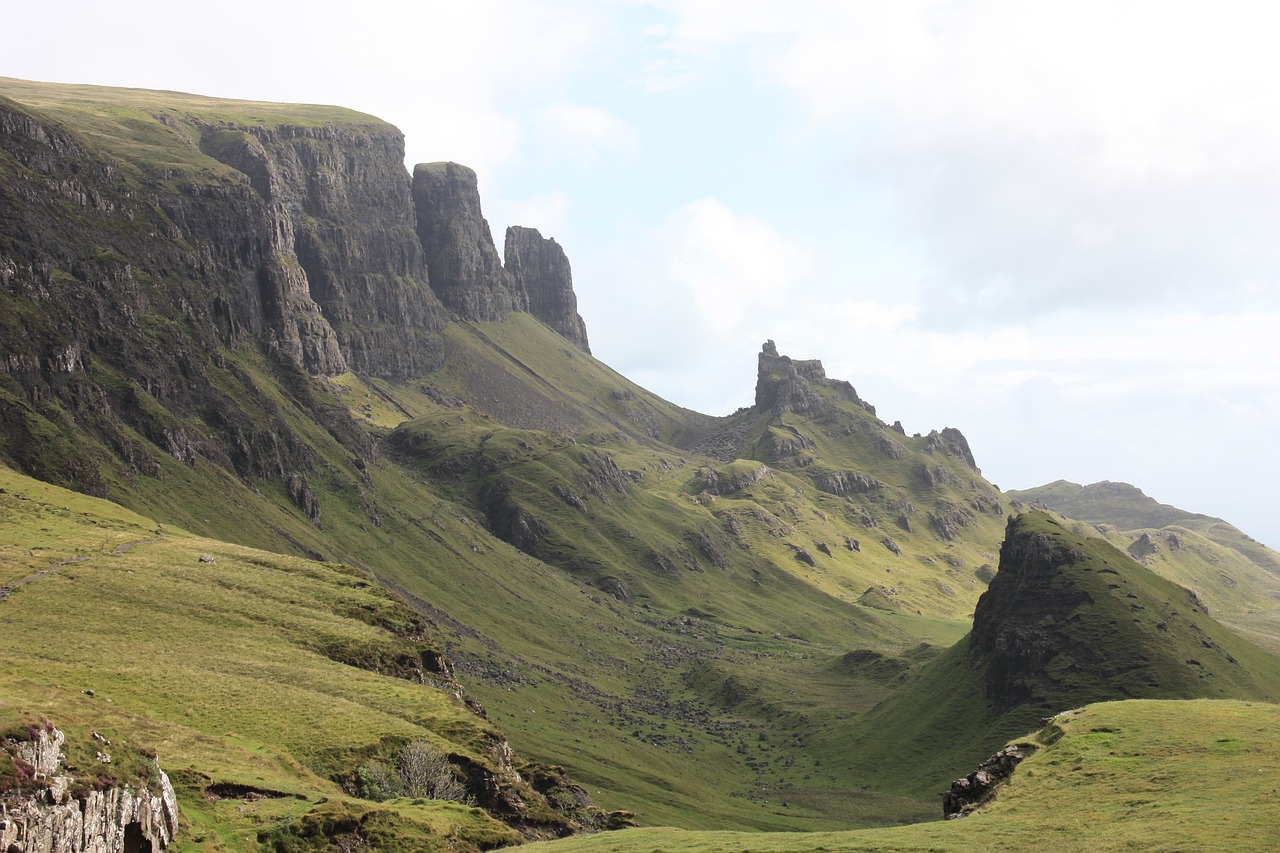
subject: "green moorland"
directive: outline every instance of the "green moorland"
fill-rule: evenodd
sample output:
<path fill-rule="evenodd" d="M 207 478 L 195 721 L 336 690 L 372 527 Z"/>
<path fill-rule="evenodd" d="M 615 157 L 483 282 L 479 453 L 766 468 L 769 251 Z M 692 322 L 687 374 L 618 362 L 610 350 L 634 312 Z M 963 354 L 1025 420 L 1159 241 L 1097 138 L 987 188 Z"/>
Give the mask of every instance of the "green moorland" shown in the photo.
<path fill-rule="evenodd" d="M 999 572 L 978 607 L 971 633 L 927 665 L 876 708 L 843 729 L 827 730 L 813 737 L 838 760 L 860 768 L 890 791 L 907 792 L 932 779 L 935 789 L 964 772 L 966 756 L 990 754 L 1010 738 L 1060 710 L 1118 698 L 1232 698 L 1274 702 L 1280 699 L 1280 659 L 1214 621 L 1185 589 L 1154 574 L 1100 538 L 1082 536 L 1046 512 L 1029 512 L 1009 522 Z"/>
<path fill-rule="evenodd" d="M 313 378 L 251 336 L 214 336 L 198 277 L 208 240 L 174 221 L 158 201 L 245 183 L 244 175 L 202 153 L 195 139 L 209 125 L 387 125 L 350 111 L 0 80 L 0 92 L 79 142 L 85 153 L 62 165 L 101 192 L 102 205 L 60 196 L 0 236 L 0 249 L 49 266 L 48 291 L 141 293 L 139 316 L 109 328 L 74 314 L 78 300 L 38 299 L 11 287 L 0 293 L 16 364 L 41 363 L 79 341 L 81 357 L 37 380 L 0 370 L 0 458 L 38 477 L 110 498 L 143 518 L 120 516 L 139 543 L 117 555 L 111 504 L 76 510 L 78 496 L 36 498 L 98 519 L 77 527 L 53 509 L 10 525 L 3 584 L 83 556 L 17 588 L 0 607 L 7 619 L 41 597 L 72 592 L 98 608 L 55 619 L 6 651 L 3 702 L 28 704 L 78 731 L 132 714 L 116 733 L 210 776 L 296 794 L 290 798 L 193 800 L 191 834 L 209 845 L 296 826 L 324 833 L 332 810 L 428 823 L 428 814 L 479 822 L 457 832 L 481 845 L 495 824 L 457 806 L 393 804 L 397 815 L 339 794 L 332 779 L 370 751 L 419 734 L 482 761 L 471 741 L 490 728 L 458 730 L 452 705 L 424 687 L 354 667 L 345 650 L 399 649 L 401 641 L 351 624 L 330 603 L 364 595 L 375 608 L 399 606 L 367 583 L 374 578 L 409 605 L 457 667 L 458 677 L 523 757 L 564 766 L 605 808 L 634 810 L 640 823 L 699 829 L 831 830 L 936 817 L 938 780 L 969 769 L 1016 729 L 973 741 L 955 737 L 968 716 L 938 717 L 929 737 L 899 742 L 908 759 L 872 767 L 849 738 L 899 693 L 936 705 L 944 693 L 916 688 L 950 663 L 957 678 L 967 663 L 956 649 L 994 572 L 1008 504 L 946 433 L 911 437 L 889 427 L 844 384 L 820 377 L 815 365 L 774 356 L 761 374 L 769 402 L 719 419 L 683 410 L 638 387 L 522 313 L 495 324 L 449 323 L 431 372 L 398 382 L 358 375 Z M 1274 599 L 1220 565 L 1236 584 L 1229 608 L 1258 635 L 1280 636 Z M 156 651 L 143 626 L 151 620 L 212 653 L 171 650 L 179 674 L 164 680 L 131 663 Z M 346 724 L 317 723 L 316 709 L 334 701 L 363 720 L 368 704 L 347 692 L 374 683 L 370 741 Z M 1213 560 L 1184 561 L 1171 550 L 1151 567 L 1200 590 Z M 49 187 L 47 178 L 0 152 L 0 188 Z M 202 777 L 177 776 L 186 799 L 208 788 Z M 188 720 L 199 687 L 218 700 Z M 26 481 L 10 490 L 34 498 L 43 487 Z M 945 762 L 916 761 L 944 746 Z M 27 210 L 15 189 L 8 210 Z"/>
<path fill-rule="evenodd" d="M 96 731 L 113 742 L 116 770 L 126 749 L 156 755 L 177 788 L 182 821 L 176 850 L 231 850 L 302 838 L 320 824 L 355 829 L 389 849 L 479 849 L 519 840 L 519 835 L 480 810 L 460 804 L 407 800 L 376 803 L 347 795 L 359 766 L 372 758 L 387 758 L 403 743 L 425 739 L 459 760 L 494 769 L 501 734 L 443 688 L 409 678 L 434 651 L 420 619 L 360 571 L 196 537 L 110 504 L 35 481 L 0 466 L 0 617 L 6 630 L 0 661 L 0 729 L 45 720 L 67 731 L 72 753 Z"/>
<path fill-rule="evenodd" d="M 1092 851 L 1096 850 L 1229 851 L 1272 849 L 1280 828 L 1280 706 L 1229 700 L 1131 700 L 1091 705 L 1056 715 L 1048 726 L 1015 742 L 1036 744 L 1040 749 L 1022 762 L 994 802 L 967 818 L 894 828 L 805 834 L 783 833 L 697 832 L 650 828 L 527 846 L 528 853 L 655 853 L 666 850 L 687 853 L 757 853 L 887 851 Z"/>

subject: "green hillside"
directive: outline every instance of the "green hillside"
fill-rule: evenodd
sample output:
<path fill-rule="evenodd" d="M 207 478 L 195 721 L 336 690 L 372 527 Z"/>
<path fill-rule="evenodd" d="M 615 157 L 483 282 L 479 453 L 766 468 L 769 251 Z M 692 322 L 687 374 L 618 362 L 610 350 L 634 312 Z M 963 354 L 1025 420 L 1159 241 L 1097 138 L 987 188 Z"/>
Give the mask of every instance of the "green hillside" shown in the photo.
<path fill-rule="evenodd" d="M 1079 535 L 1045 512 L 1030 512 L 1010 520 L 1001 554 L 1000 570 L 976 608 L 972 632 L 846 730 L 824 732 L 823 742 L 835 755 L 901 789 L 937 790 L 1018 733 L 1036 728 L 1039 719 L 1085 704 L 1127 698 L 1233 698 L 1275 701 L 1280 698 L 1280 660 L 1214 621 L 1191 593 L 1151 572 L 1104 541 Z"/>
<path fill-rule="evenodd" d="M 1137 558 L 1200 595 L 1159 579 L 1085 529 L 1035 513 L 1006 529 L 1009 501 L 986 480 L 957 428 L 910 436 L 818 363 L 761 348 L 754 405 L 720 419 L 682 409 L 637 386 L 540 321 L 495 254 L 468 169 L 425 170 L 453 184 L 425 188 L 404 172 L 402 139 L 391 125 L 349 110 L 216 100 L 172 93 L 0 81 L 0 462 L 0 622 L 0 723 L 17 731 L 48 718 L 81 739 L 94 727 L 160 756 L 180 789 L 186 849 L 324 849 L 346 846 L 481 848 L 609 823 L 590 806 L 634 812 L 638 824 L 701 830 L 831 831 L 936 818 L 940 786 L 1043 717 L 1089 702 L 1125 697 L 1274 699 L 1280 687 L 1275 660 L 1212 621 L 1219 616 L 1263 641 L 1280 636 L 1268 553 L 1204 520 L 1184 517 L 1151 533 Z M 407 796 L 393 768 L 408 743 L 433 743 L 482 809 Z M 1063 558 L 1024 591 L 1012 548 L 1029 535 Z M 1022 660 L 992 650 L 1025 639 L 1035 653 Z M 1103 533 L 1132 554 L 1139 538 Z M 506 742 L 525 763 L 508 767 Z"/>
<path fill-rule="evenodd" d="M 1196 591 L 1215 617 L 1271 651 L 1280 653 L 1280 555 L 1223 520 L 1161 504 L 1130 484 L 1105 482 L 1082 486 L 1062 480 L 1032 489 L 1008 492 L 1013 500 L 1045 506 L 1071 518 L 1094 526 L 1102 536 L 1160 575 Z"/>
<path fill-rule="evenodd" d="M 304 835 L 317 823 L 339 824 L 386 849 L 458 849 L 430 839 L 454 835 L 464 850 L 520 840 L 514 826 L 543 837 L 569 831 L 574 818 L 558 813 L 505 763 L 503 734 L 458 697 L 459 688 L 421 618 L 381 589 L 368 574 L 342 565 L 303 560 L 193 536 L 110 504 L 39 483 L 0 466 L 0 611 L 7 639 L 0 652 L 0 715 L 6 731 L 21 722 L 49 721 L 89 743 L 89 731 L 156 755 L 176 786 L 182 823 L 179 850 L 244 849 L 266 840 Z M 375 803 L 361 781 L 361 769 L 374 759 L 392 763 L 404 744 L 423 740 L 448 757 L 468 804 L 402 800 Z M 497 797 L 476 808 L 488 788 L 527 801 L 522 813 L 507 809 Z"/>
<path fill-rule="evenodd" d="M 1133 700 L 1089 706 L 1057 715 L 1048 727 L 1018 740 L 1040 748 L 1021 763 L 994 803 L 966 819 L 925 823 L 907 827 L 798 835 L 791 833 L 692 832 L 664 829 L 642 829 L 527 846 L 528 853 L 649 853 L 662 850 L 689 853 L 796 853 L 819 850 L 840 853 L 859 851 L 929 851 L 1266 850 L 1280 833 L 1280 769 L 1280 707 L 1270 704 L 1216 700 L 1173 701 Z"/>

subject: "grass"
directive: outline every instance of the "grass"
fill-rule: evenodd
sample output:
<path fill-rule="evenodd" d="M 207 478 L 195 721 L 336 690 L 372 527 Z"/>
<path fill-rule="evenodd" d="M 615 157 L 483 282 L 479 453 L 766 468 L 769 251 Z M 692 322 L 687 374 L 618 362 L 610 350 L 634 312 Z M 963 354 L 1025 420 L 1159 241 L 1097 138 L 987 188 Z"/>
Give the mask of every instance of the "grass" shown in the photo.
<path fill-rule="evenodd" d="M 67 84 L 52 84 L 0 77 L 0 94 L 41 112 L 115 158 L 134 167 L 140 175 L 160 176 L 164 173 L 180 171 L 190 178 L 224 178 L 234 174 L 233 170 L 202 154 L 199 149 L 200 125 L 230 125 L 244 127 L 319 127 L 342 123 L 382 131 L 394 131 L 392 126 L 371 116 L 339 107 L 295 105 L 222 99 L 173 92 Z"/>
<path fill-rule="evenodd" d="M 405 635 L 421 622 L 360 571 L 197 538 L 111 504 L 58 489 L 0 468 L 0 547 L 5 583 L 17 583 L 0 604 L 7 639 L 0 654 L 0 717 L 11 721 L 35 717 L 51 721 L 78 737 L 89 728 L 156 752 L 177 786 L 184 823 L 181 849 L 238 849 L 242 833 L 290 833 L 296 821 L 307 822 L 326 800 L 353 814 L 384 813 L 418 828 L 431 823 L 440 834 L 513 839 L 511 831 L 479 812 L 435 805 L 375 806 L 346 797 L 339 785 L 361 760 L 410 740 L 428 738 L 453 753 L 491 766 L 499 733 L 446 691 L 379 673 L 391 651 L 413 659 L 430 647 Z M 233 797 L 234 806 L 207 793 L 222 784 L 265 793 L 264 799 Z"/>
<path fill-rule="evenodd" d="M 81 385 L 33 405 L 15 380 L 0 373 L 7 456 L 48 477 L 114 497 L 150 519 L 119 530 L 90 521 L 102 540 L 69 538 L 73 498 L 59 497 L 11 530 L 0 583 L 26 578 L 64 559 L 81 560 L 18 586 L 4 608 L 39 600 L 62 620 L 13 652 L 5 688 L 81 713 L 81 684 L 96 680 L 141 738 L 154 729 L 226 778 L 258 778 L 305 797 L 259 800 L 246 822 L 227 801 L 194 807 L 203 835 L 282 830 L 300 839 L 314 825 L 362 825 L 369 810 L 326 787 L 349 761 L 426 731 L 480 757 L 472 740 L 485 737 L 417 694 L 423 688 L 373 672 L 420 646 L 357 617 L 375 593 L 343 586 L 375 578 L 405 594 L 522 755 L 562 764 L 607 807 L 635 809 L 643 822 L 702 828 L 822 829 L 914 819 L 936 808 L 928 763 L 946 751 L 962 721 L 985 726 L 976 702 L 962 716 L 924 720 L 930 731 L 903 749 L 910 760 L 875 769 L 852 748 L 858 719 L 879 720 L 872 707 L 900 692 L 934 708 L 949 685 L 930 661 L 962 636 L 995 561 L 1005 511 L 990 483 L 929 439 L 896 434 L 834 382 L 811 383 L 823 406 L 809 415 L 748 410 L 721 420 L 682 410 L 631 383 L 523 314 L 495 324 L 452 324 L 443 331 L 437 369 L 403 383 L 346 375 L 318 381 L 252 347 L 205 347 L 217 337 L 199 330 L 205 297 L 166 280 L 191 256 L 166 215 L 138 198 L 234 175 L 199 151 L 205 127 L 228 124 L 232 135 L 265 126 L 337 124 L 390 134 L 387 125 L 345 110 L 219 101 L 177 94 L 1 81 L 0 92 L 69 131 L 91 150 L 83 175 L 110 161 L 122 177 L 108 193 L 138 220 L 89 218 L 85 211 L 22 208 L 31 234 L 85 243 L 57 249 L 123 275 L 126 262 L 148 298 L 115 368 L 90 358 Z M 163 652 L 146 623 L 219 646 L 217 655 L 174 654 L 172 679 L 130 664 L 129 647 L 145 660 Z M 64 318 L 7 297 L 0 316 L 53 342 Z M 773 474 L 733 489 L 708 488 L 709 469 L 734 479 L 764 462 Z M 291 501 L 286 482 L 304 478 L 321 511 L 311 519 Z M 202 452 L 188 465 L 169 454 L 165 433 L 185 433 Z M 831 481 L 857 474 L 877 481 L 866 494 L 833 495 Z M 513 548 L 512 521 L 536 519 L 542 532 Z M 1260 634 L 1272 628 L 1260 605 L 1238 621 Z M 159 366 L 180 351 L 189 362 L 180 381 Z M 120 531 L 155 541 L 115 555 Z M 1263 590 L 1240 582 L 1235 602 L 1246 609 Z M 971 743 L 945 756 L 952 766 L 975 760 Z M 200 568 L 191 548 L 216 555 L 218 572 Z M 134 416 L 128 425 L 106 416 L 102 400 Z M 178 320 L 180 293 L 192 295 L 189 319 Z M 122 578 L 105 570 L 151 560 Z M 912 673 L 936 686 L 913 695 Z M 202 389 L 194 396 L 164 396 L 182 385 Z M 260 709 L 245 704 L 263 694 L 279 698 Z M 947 679 L 964 674 L 956 651 Z M 15 204 L 20 184 L 0 181 Z M 252 465 L 229 459 L 247 446 Z M 202 769 L 184 786 L 200 791 Z M 6 176 L 23 170 L 1 157 Z M 330 723 L 315 708 L 334 707 Z"/>
<path fill-rule="evenodd" d="M 895 828 L 801 834 L 785 833 L 693 832 L 653 828 L 527 846 L 528 853 L 652 853 L 657 850 L 690 853 L 790 853 L 794 851 L 937 851 L 987 849 L 1018 851 L 1164 850 L 1175 851 L 1268 849 L 1280 831 L 1280 708 L 1271 704 L 1217 700 L 1176 701 L 1136 700 L 1094 705 L 1056 716 L 1054 723 L 1062 737 L 1041 737 L 1042 748 L 1023 762 L 992 805 L 968 818 Z"/>

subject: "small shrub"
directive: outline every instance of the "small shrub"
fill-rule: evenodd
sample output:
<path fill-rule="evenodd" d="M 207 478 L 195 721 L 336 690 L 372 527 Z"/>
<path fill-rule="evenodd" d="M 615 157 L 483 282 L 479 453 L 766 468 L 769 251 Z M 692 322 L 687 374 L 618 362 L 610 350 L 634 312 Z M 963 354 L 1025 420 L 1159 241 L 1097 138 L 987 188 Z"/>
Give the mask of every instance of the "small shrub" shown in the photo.
<path fill-rule="evenodd" d="M 357 771 L 357 782 L 360 795 L 371 800 L 382 801 L 403 795 L 404 787 L 399 775 L 393 768 L 381 761 L 373 760 L 360 766 Z"/>
<path fill-rule="evenodd" d="M 398 771 L 406 796 L 423 797 L 436 800 L 464 801 L 467 797 L 467 790 L 457 777 L 446 755 L 426 741 L 415 741 L 406 745 L 399 754 Z"/>

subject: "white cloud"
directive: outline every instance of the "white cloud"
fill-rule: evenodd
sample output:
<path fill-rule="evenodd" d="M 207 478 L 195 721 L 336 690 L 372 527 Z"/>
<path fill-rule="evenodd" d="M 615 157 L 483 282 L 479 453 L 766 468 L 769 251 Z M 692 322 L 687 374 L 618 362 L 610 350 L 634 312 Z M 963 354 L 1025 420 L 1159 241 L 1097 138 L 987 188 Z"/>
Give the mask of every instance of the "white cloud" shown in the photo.
<path fill-rule="evenodd" d="M 535 228 L 545 237 L 552 237 L 563 244 L 569 241 L 566 225 L 570 199 L 561 191 L 554 188 L 551 192 L 518 199 L 497 199 L 485 203 L 484 209 L 496 241 L 501 242 L 506 228 L 513 225 Z"/>
<path fill-rule="evenodd" d="M 752 401 L 756 353 L 782 317 L 794 310 L 792 303 L 811 268 L 812 246 L 781 233 L 769 221 L 735 212 L 717 198 L 705 198 L 686 203 L 668 214 L 657 227 L 599 253 L 584 252 L 574 260 L 579 299 L 597 356 L 629 376 L 670 399 L 722 414 Z"/>
<path fill-rule="evenodd" d="M 538 119 L 538 138 L 545 158 L 567 158 L 579 167 L 593 165 L 604 151 L 626 155 L 634 154 L 638 147 L 638 138 L 633 128 L 611 110 L 579 104 L 560 102 L 548 106 Z"/>
<path fill-rule="evenodd" d="M 852 194 L 871 184 L 883 190 L 895 241 L 915 240 L 934 273 L 921 283 L 922 319 L 937 326 L 1003 323 L 1080 304 L 1132 307 L 1153 300 L 1178 301 L 1216 312 L 1226 296 L 1276 306 L 1280 245 L 1270 236 L 1280 230 L 1280 60 L 1271 38 L 1280 10 L 1270 3 L 1107 2 L 1027 3 L 1016 0 L 870 2 L 749 3 L 745 9 L 721 0 L 673 0 L 657 4 L 672 17 L 664 44 L 670 56 L 688 65 L 710 65 L 733 53 L 749 55 L 757 74 L 789 92 L 810 139 L 843 140 L 847 156 L 844 177 Z"/>

